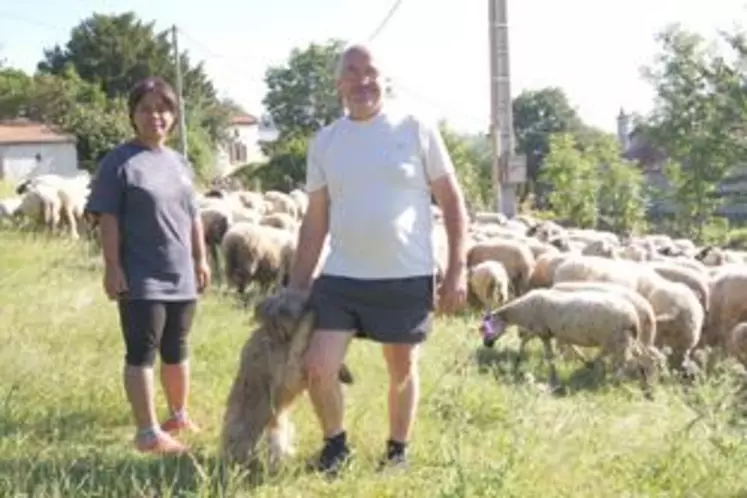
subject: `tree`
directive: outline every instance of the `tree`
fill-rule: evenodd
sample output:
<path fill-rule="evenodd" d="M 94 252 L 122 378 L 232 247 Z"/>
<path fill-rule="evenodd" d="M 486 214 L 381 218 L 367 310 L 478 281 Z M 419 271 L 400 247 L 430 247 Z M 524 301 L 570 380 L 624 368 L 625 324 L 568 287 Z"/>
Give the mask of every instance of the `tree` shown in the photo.
<path fill-rule="evenodd" d="M 145 77 L 155 75 L 163 77 L 171 82 L 175 81 L 176 68 L 173 58 L 173 48 L 168 31 L 156 32 L 153 22 L 146 23 L 138 19 L 135 13 L 129 12 L 117 15 L 94 14 L 72 29 L 70 38 L 63 48 L 58 45 L 44 51 L 44 58 L 38 65 L 38 71 L 59 76 L 71 65 L 83 80 L 101 87 L 107 97 L 114 98 L 126 95 L 135 83 Z M 205 72 L 202 63 L 193 64 L 187 53 L 178 54 L 182 71 L 184 100 L 188 115 L 197 127 L 206 129 L 213 143 L 222 139 L 227 123 L 228 111 L 222 107 L 215 88 Z"/>
<path fill-rule="evenodd" d="M 446 146 L 455 168 L 461 186 L 464 192 L 466 200 L 472 209 L 489 210 L 492 203 L 492 185 L 491 156 L 481 149 L 482 144 L 478 137 L 473 137 L 465 135 L 460 135 L 450 129 L 447 123 L 443 122 L 439 127 Z"/>
<path fill-rule="evenodd" d="M 597 164 L 594 158 L 584 154 L 580 151 L 572 134 L 568 133 L 550 134 L 549 149 L 538 180 L 545 181 L 552 186 L 552 190 L 548 197 L 552 209 L 557 216 L 579 227 L 586 228 L 591 228 L 597 225 L 597 203 L 599 191 L 599 177 Z"/>
<path fill-rule="evenodd" d="M 304 180 L 307 144 L 313 133 L 342 115 L 342 106 L 336 92 L 334 77 L 334 67 L 343 47 L 343 42 L 332 40 L 324 44 L 312 43 L 304 49 L 294 48 L 285 64 L 268 68 L 265 74 L 267 90 L 263 103 L 280 133 L 276 142 L 262 144 L 263 152 L 270 158 L 269 163 L 254 173 L 250 173 L 251 181 L 259 181 L 265 185 L 272 185 L 283 190 Z"/>
<path fill-rule="evenodd" d="M 24 105 L 28 102 L 28 90 L 32 81 L 31 77 L 22 71 L 12 68 L 2 68 L 0 71 L 0 119 L 14 118 L 22 114 Z"/>
<path fill-rule="evenodd" d="M 665 150 L 673 166 L 668 168 L 674 194 L 670 197 L 676 204 L 676 216 L 686 235 L 700 237 L 706 223 L 722 203 L 717 194 L 717 186 L 745 154 L 745 124 L 747 120 L 746 75 L 743 61 L 747 51 L 745 37 L 740 33 L 722 33 L 722 39 L 732 51 L 732 57 L 725 56 L 707 45 L 702 37 L 684 30 L 677 25 L 672 25 L 657 36 L 661 51 L 651 66 L 643 70 L 656 92 L 655 106 L 641 130 L 655 144 Z"/>
<path fill-rule="evenodd" d="M 589 155 L 594 163 L 598 165 L 599 185 L 598 199 L 599 221 L 599 226 L 619 233 L 637 233 L 645 229 L 646 200 L 645 193 L 645 180 L 642 172 L 636 164 L 622 158 L 620 146 L 615 137 L 608 134 L 595 134 L 593 142 L 588 144 L 584 154 Z"/>
<path fill-rule="evenodd" d="M 303 50 L 298 48 L 293 49 L 286 64 L 268 68 L 265 75 L 267 90 L 263 104 L 273 118 L 280 133 L 280 141 L 292 135 L 307 136 L 334 120 L 342 115 L 342 105 L 337 95 L 334 77 L 334 66 L 344 44 L 338 40 L 332 40 L 324 44 L 311 44 Z"/>
<path fill-rule="evenodd" d="M 527 157 L 527 177 L 529 182 L 536 184 L 543 160 L 548 153 L 550 136 L 555 133 L 575 133 L 583 129 L 582 122 L 575 109 L 572 108 L 566 95 L 562 89 L 557 87 L 550 87 L 537 90 L 526 90 L 516 97 L 512 104 L 516 142 L 516 149 Z"/>
<path fill-rule="evenodd" d="M 124 98 L 108 99 L 99 86 L 83 81 L 72 67 L 68 67 L 61 75 L 37 74 L 33 79 L 27 95 L 27 101 L 24 105 L 24 115 L 30 119 L 54 125 L 64 131 L 75 135 L 77 139 L 78 158 L 83 168 L 92 171 L 97 163 L 107 152 L 132 135 L 132 131 Z"/>

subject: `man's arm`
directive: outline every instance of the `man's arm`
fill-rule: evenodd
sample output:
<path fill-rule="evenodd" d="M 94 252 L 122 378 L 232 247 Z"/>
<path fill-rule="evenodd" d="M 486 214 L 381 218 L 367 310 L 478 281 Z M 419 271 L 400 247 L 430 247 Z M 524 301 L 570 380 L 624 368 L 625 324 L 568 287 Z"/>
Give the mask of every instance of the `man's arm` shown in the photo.
<path fill-rule="evenodd" d="M 439 177 L 431 183 L 431 191 L 442 211 L 448 242 L 448 265 L 446 271 L 461 271 L 466 268 L 467 250 L 467 237 L 468 217 L 462 190 L 454 174 L 447 174 Z"/>
<path fill-rule="evenodd" d="M 329 228 L 328 193 L 326 186 L 308 193 L 309 203 L 300 228 L 293 264 L 290 275 L 289 288 L 308 291 L 317 266 Z"/>
<path fill-rule="evenodd" d="M 469 220 L 463 193 L 456 174 L 455 168 L 438 127 L 432 124 L 423 124 L 421 126 L 421 139 L 423 143 L 423 159 L 432 194 L 442 211 L 448 242 L 449 259 L 446 271 L 461 271 L 466 268 L 467 232 Z"/>

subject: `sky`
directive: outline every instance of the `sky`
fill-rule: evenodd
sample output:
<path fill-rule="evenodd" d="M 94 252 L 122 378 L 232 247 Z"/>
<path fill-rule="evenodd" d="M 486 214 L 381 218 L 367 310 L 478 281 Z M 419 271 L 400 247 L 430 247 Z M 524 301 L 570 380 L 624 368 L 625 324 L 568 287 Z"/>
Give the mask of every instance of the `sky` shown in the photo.
<path fill-rule="evenodd" d="M 179 45 L 197 59 L 205 61 L 205 68 L 222 95 L 238 101 L 252 114 L 261 115 L 264 91 L 263 74 L 268 65 L 284 63 L 293 48 L 330 39 L 357 40 L 368 38 L 388 13 L 394 0 L 213 0 L 206 2 L 175 0 L 27 0 L 0 2 L 0 56 L 8 65 L 33 72 L 45 49 L 66 42 L 72 27 L 95 12 L 113 14 L 132 10 L 142 19 L 155 22 L 158 30 L 176 25 L 180 30 Z M 652 61 L 658 49 L 654 35 L 669 23 L 677 22 L 714 40 L 718 29 L 728 29 L 747 15 L 746 0 L 630 0 L 617 2 L 594 0 L 508 0 L 509 36 L 512 95 L 547 86 L 560 86 L 586 123 L 614 132 L 619 109 L 644 114 L 651 109 L 653 93 L 650 84 L 641 79 L 641 68 Z M 461 131 L 485 131 L 489 123 L 488 0 L 404 0 L 372 44 L 392 77 L 400 98 L 423 112 L 444 119 Z"/>

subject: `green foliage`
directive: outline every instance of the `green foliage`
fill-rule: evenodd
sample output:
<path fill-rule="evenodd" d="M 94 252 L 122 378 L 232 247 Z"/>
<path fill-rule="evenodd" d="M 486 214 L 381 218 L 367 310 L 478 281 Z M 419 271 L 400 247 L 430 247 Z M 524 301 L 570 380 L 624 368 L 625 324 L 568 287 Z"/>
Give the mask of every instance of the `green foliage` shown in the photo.
<path fill-rule="evenodd" d="M 728 231 L 725 244 L 729 247 L 734 249 L 743 250 L 747 250 L 747 228 L 741 228 L 733 229 Z"/>
<path fill-rule="evenodd" d="M 747 99 L 743 93 L 747 74 L 743 63 L 747 48 L 744 36 L 739 32 L 722 34 L 722 39 L 732 52 L 732 56 L 725 56 L 706 44 L 701 37 L 674 25 L 666 29 L 657 37 L 662 51 L 645 73 L 653 85 L 657 95 L 655 107 L 641 131 L 667 153 L 672 163 L 667 169 L 672 191 L 668 198 L 675 206 L 677 223 L 686 235 L 700 237 L 708 220 L 714 216 L 722 200 L 717 194 L 717 187 L 734 165 L 744 157 L 745 149 L 744 123 L 747 118 Z"/>
<path fill-rule="evenodd" d="M 646 212 L 645 181 L 643 174 L 636 164 L 621 157 L 620 147 L 616 139 L 612 136 L 604 134 L 595 134 L 593 141 L 587 141 L 584 154 L 590 156 L 593 162 L 598 165 L 599 184 L 598 202 L 600 225 L 617 233 L 640 233 L 646 230 L 645 216 Z"/>
<path fill-rule="evenodd" d="M 584 228 L 591 228 L 596 226 L 598 217 L 597 208 L 597 203 L 599 191 L 599 183 L 598 165 L 593 158 L 582 153 L 577 147 L 576 141 L 570 133 L 560 133 L 551 135 L 549 143 L 549 151 L 545 160 L 539 179 L 548 182 L 553 188 L 549 196 L 549 200 L 552 210 L 560 217 L 567 220 L 576 226 Z"/>
<path fill-rule="evenodd" d="M 565 132 L 576 133 L 583 128 L 581 120 L 576 111 L 570 104 L 566 95 L 562 89 L 557 87 L 549 87 L 536 90 L 525 90 L 515 98 L 512 105 L 514 125 L 516 137 L 516 149 L 527 156 L 527 177 L 530 182 L 536 183 L 542 163 L 549 151 L 549 139 L 552 134 Z"/>
<path fill-rule="evenodd" d="M 39 74 L 29 77 L 17 71 L 9 70 L 0 71 L 0 95 L 7 96 L 0 101 L 0 118 L 7 119 L 21 117 L 54 125 L 62 131 L 76 136 L 79 161 L 82 168 L 92 171 L 100 158 L 120 142 L 130 137 L 132 133 L 125 102 L 121 98 L 108 99 L 99 86 L 83 81 L 72 66 L 67 66 L 59 75 Z"/>
<path fill-rule="evenodd" d="M 485 154 L 484 147 L 481 151 L 480 142 L 476 143 L 474 138 L 458 134 L 451 130 L 446 123 L 441 123 L 439 128 L 454 165 L 467 202 L 473 210 L 490 210 L 492 203 L 492 187 L 491 156 Z"/>
<path fill-rule="evenodd" d="M 267 90 L 263 103 L 269 113 L 273 118 L 280 133 L 280 141 L 296 135 L 307 136 L 321 128 L 342 115 L 342 105 L 337 95 L 334 74 L 335 63 L 344 45 L 342 41 L 332 40 L 324 44 L 312 43 L 303 49 L 294 48 L 285 64 L 268 68 L 265 74 L 265 82 Z"/>
<path fill-rule="evenodd" d="M 215 156 L 215 152 L 208 132 L 205 128 L 195 127 L 197 126 L 187 124 L 187 156 L 189 161 L 194 169 L 196 181 L 201 184 L 207 184 L 212 179 Z M 176 150 L 181 152 L 179 135 L 175 128 L 170 138 L 168 145 Z"/>
<path fill-rule="evenodd" d="M 239 179 L 245 185 L 257 190 L 278 190 L 287 192 L 298 186 L 305 183 L 306 161 L 307 146 L 309 137 L 295 136 L 286 139 L 280 142 L 269 162 L 259 166 L 249 165 L 235 172 L 232 176 Z"/>
<path fill-rule="evenodd" d="M 27 100 L 28 88 L 31 84 L 31 78 L 23 71 L 11 68 L 2 68 L 0 71 L 0 119 L 7 118 L 12 118 L 20 115 Z"/>
<path fill-rule="evenodd" d="M 38 65 L 38 70 L 42 73 L 57 75 L 63 74 L 69 66 L 74 67 L 82 79 L 100 87 L 108 98 L 126 97 L 133 85 L 147 76 L 160 76 L 171 82 L 175 82 L 176 69 L 170 31 L 155 32 L 154 22 L 142 22 L 133 11 L 118 15 L 93 14 L 72 29 L 70 38 L 63 47 L 58 45 L 45 51 L 44 59 Z M 224 108 L 217 96 L 217 92 L 205 71 L 202 63 L 196 64 L 192 63 L 187 53 L 182 52 L 179 56 L 182 69 L 183 91 L 188 121 L 196 128 L 205 128 L 213 144 L 222 139 L 229 117 L 230 109 Z"/>

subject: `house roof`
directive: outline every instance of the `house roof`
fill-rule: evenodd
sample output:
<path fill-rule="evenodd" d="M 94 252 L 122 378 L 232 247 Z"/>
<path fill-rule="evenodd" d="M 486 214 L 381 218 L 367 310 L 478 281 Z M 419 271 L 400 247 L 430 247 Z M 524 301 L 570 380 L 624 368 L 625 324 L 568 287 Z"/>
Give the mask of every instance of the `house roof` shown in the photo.
<path fill-rule="evenodd" d="M 25 119 L 17 119 L 13 120 L 0 120 L 0 145 L 24 144 L 39 143 L 76 143 L 76 137 L 68 134 L 62 133 L 43 123 L 30 121 Z"/>
<path fill-rule="evenodd" d="M 230 121 L 230 125 L 255 125 L 259 123 L 258 118 L 250 114 L 246 113 L 242 113 L 233 116 Z"/>

